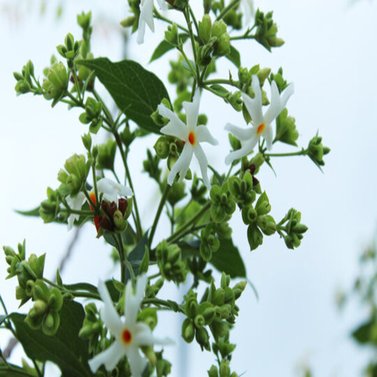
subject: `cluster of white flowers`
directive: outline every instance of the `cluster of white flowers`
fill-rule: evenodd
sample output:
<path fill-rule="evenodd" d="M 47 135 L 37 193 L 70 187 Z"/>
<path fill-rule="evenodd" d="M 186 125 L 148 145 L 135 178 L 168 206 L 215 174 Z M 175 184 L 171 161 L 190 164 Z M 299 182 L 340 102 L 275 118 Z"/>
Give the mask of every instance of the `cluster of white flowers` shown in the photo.
<path fill-rule="evenodd" d="M 185 142 L 182 152 L 180 156 L 173 166 L 168 177 L 168 184 L 172 185 L 177 174 L 179 173 L 179 180 L 182 181 L 186 175 L 190 165 L 193 153 L 198 160 L 201 170 L 203 181 L 208 188 L 210 188 L 210 182 L 207 173 L 208 161 L 200 143 L 204 141 L 216 146 L 217 142 L 213 137 L 206 126 L 201 125 L 197 126 L 200 98 L 200 93 L 197 91 L 192 102 L 184 102 L 183 104 L 186 114 L 186 125 L 181 121 L 177 115 L 162 104 L 158 105 L 158 110 L 161 115 L 169 120 L 169 123 L 160 130 L 163 134 L 175 137 Z M 275 80 L 271 84 L 271 102 L 269 108 L 263 116 L 262 93 L 258 76 L 252 75 L 252 86 L 254 94 L 254 98 L 249 97 L 246 93 L 242 93 L 242 97 L 247 110 L 252 118 L 252 127 L 248 127 L 243 129 L 228 123 L 225 128 L 240 140 L 241 144 L 241 148 L 231 152 L 224 161 L 228 164 L 250 154 L 262 136 L 266 140 L 267 149 L 271 149 L 273 140 L 273 134 L 272 123 L 286 106 L 288 100 L 293 93 L 294 89 L 293 84 L 289 85 L 280 95 Z"/>

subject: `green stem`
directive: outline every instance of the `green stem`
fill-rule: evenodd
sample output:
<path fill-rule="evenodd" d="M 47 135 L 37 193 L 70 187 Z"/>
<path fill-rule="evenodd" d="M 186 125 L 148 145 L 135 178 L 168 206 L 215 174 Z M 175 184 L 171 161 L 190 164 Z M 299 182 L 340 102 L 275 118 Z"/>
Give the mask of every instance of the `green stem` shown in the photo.
<path fill-rule="evenodd" d="M 239 81 L 235 81 L 227 79 L 213 79 L 211 80 L 207 80 L 202 83 L 203 85 L 204 86 L 216 84 L 222 84 L 229 85 L 235 87 L 239 89 L 240 88 L 240 84 Z"/>
<path fill-rule="evenodd" d="M 195 42 L 194 34 L 192 28 L 189 9 L 187 6 L 183 12 L 184 14 L 189 31 L 190 38 L 192 46 L 195 64 L 196 72 L 196 79 L 198 82 L 199 87 L 200 85 L 200 81 L 199 83 L 200 77 L 200 72 L 198 64 L 197 53 Z"/>
<path fill-rule="evenodd" d="M 99 300 L 101 299 L 100 296 L 91 292 L 86 292 L 76 291 L 70 290 L 53 282 L 48 279 L 44 277 L 41 279 L 48 284 L 58 289 L 64 293 L 70 294 L 75 297 L 86 298 L 91 298 Z"/>
<path fill-rule="evenodd" d="M 211 203 L 209 201 L 196 215 L 185 224 L 178 229 L 174 234 L 167 238 L 168 243 L 169 242 L 174 242 L 178 240 L 182 237 L 182 234 L 188 234 L 187 229 L 196 224 L 200 219 L 206 212 L 210 207 Z"/>
<path fill-rule="evenodd" d="M 155 298 L 148 298 L 143 300 L 143 304 L 150 305 L 150 304 L 158 306 L 163 306 L 175 312 L 183 312 L 183 311 L 177 303 L 173 302 L 169 302 L 161 299 Z"/>
<path fill-rule="evenodd" d="M 305 149 L 300 150 L 302 151 L 287 153 L 274 153 L 268 154 L 270 153 L 265 153 L 265 156 L 268 157 L 287 157 L 296 156 L 307 155 L 307 150 Z"/>
<path fill-rule="evenodd" d="M 154 14 L 155 18 L 163 21 L 171 25 L 174 23 L 174 22 L 163 16 L 155 9 L 154 10 Z M 177 27 L 188 34 L 189 34 L 189 30 L 179 24 L 177 24 Z"/>
<path fill-rule="evenodd" d="M 113 129 L 113 134 L 121 154 L 122 161 L 125 168 L 127 180 L 133 193 L 133 202 L 135 210 L 135 223 L 137 232 L 139 239 L 142 237 L 142 230 L 140 217 L 138 207 L 136 196 L 132 180 L 125 153 L 123 149 L 122 140 L 121 142 L 120 136 L 117 130 Z"/>
<path fill-rule="evenodd" d="M 229 12 L 234 8 L 239 5 L 240 1 L 241 0 L 234 0 L 228 4 L 229 5 L 223 8 L 223 9 L 217 17 L 216 20 L 217 21 L 225 17 L 228 13 Z"/>
<path fill-rule="evenodd" d="M 162 196 L 156 213 L 151 230 L 149 238 L 149 247 L 151 247 L 153 239 L 158 223 L 159 219 L 168 196 L 171 186 L 167 184 L 166 185 L 164 192 Z"/>
<path fill-rule="evenodd" d="M 196 31 L 196 33 L 199 34 L 199 30 L 197 21 L 194 13 L 190 5 L 188 5 L 190 16 L 191 14 L 191 20 L 192 18 Z"/>

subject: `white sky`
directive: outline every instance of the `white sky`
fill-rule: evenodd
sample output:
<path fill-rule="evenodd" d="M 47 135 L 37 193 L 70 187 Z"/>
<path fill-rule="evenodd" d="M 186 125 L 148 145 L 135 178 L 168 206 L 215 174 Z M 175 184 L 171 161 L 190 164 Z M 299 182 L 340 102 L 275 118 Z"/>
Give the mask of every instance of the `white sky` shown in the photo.
<path fill-rule="evenodd" d="M 271 200 L 274 215 L 279 219 L 292 206 L 302 211 L 304 223 L 310 228 L 300 248 L 293 252 L 286 249 L 282 240 L 277 237 L 266 238 L 264 246 L 251 254 L 248 250 L 245 230 L 240 219 L 235 219 L 235 237 L 245 259 L 249 277 L 258 289 L 260 298 L 257 302 L 251 290 L 246 291 L 241 300 L 241 313 L 232 337 L 237 344 L 233 365 L 236 371 L 250 377 L 294 376 L 298 363 L 308 360 L 318 377 L 353 377 L 358 374 L 363 357 L 347 338 L 347 333 L 363 314 L 355 306 L 342 315 L 335 310 L 335 292 L 340 287 L 349 287 L 357 271 L 357 255 L 373 236 L 376 227 L 377 203 L 375 199 L 377 171 L 373 160 L 377 130 L 376 63 L 377 3 L 362 0 L 352 6 L 345 0 L 267 0 L 256 4 L 263 10 L 273 10 L 286 45 L 270 54 L 254 42 L 239 43 L 243 65 L 283 66 L 286 78 L 295 83 L 296 90 L 288 105 L 290 113 L 295 116 L 303 146 L 318 130 L 333 152 L 327 157 L 323 175 L 307 158 L 283 159 L 274 162 L 277 178 L 267 169 L 259 177 Z M 0 206 L 0 245 L 14 245 L 26 238 L 28 252 L 47 253 L 46 270 L 52 275 L 71 236 L 63 226 L 45 225 L 39 220 L 20 217 L 12 210 L 33 208 L 44 198 L 46 186 L 57 186 L 56 175 L 67 157 L 76 152 L 83 152 L 80 137 L 86 128 L 78 122 L 76 111 L 68 112 L 61 104 L 52 110 L 46 101 L 30 96 L 15 97 L 12 72 L 20 69 L 28 59 L 32 59 L 40 76 L 57 44 L 62 42 L 67 31 L 78 33 L 74 15 L 79 11 L 92 8 L 95 20 L 117 20 L 126 15 L 124 1 L 115 1 L 109 6 L 98 1 L 69 1 L 63 20 L 56 23 L 51 15 L 42 18 L 34 11 L 26 11 L 25 2 L 19 1 L 27 16 L 16 23 L 0 17 L 0 39 L 1 45 L 0 82 L 1 126 L 0 153 L 2 184 Z M 94 236 L 94 230 L 88 226 L 63 277 L 67 282 L 84 281 L 97 282 L 98 278 L 110 276 L 111 268 L 107 249 Z M 219 99 L 206 96 L 201 107 L 209 116 L 209 127 L 226 149 L 226 135 L 222 128 L 227 120 L 242 125 L 241 117 L 225 106 Z M 121 55 L 121 38 L 101 23 L 94 35 L 95 55 L 107 55 L 116 61 Z M 186 376 L 203 376 L 213 361 L 212 354 L 201 353 L 194 344 L 188 354 L 189 369 Z M 158 27 L 154 36 L 147 31 L 146 44 L 140 48 L 132 39 L 128 51 L 137 60 L 145 62 L 163 34 L 163 28 Z M 4 282 L 5 260 L 0 263 L 1 292 L 12 311 L 16 309 L 13 281 Z M 145 216 L 153 204 L 154 188 L 146 188 L 144 175 L 137 181 L 137 193 L 145 203 L 142 211 Z M 209 148 L 209 160 L 221 168 L 224 154 L 215 148 Z M 151 64 L 149 68 L 164 78 L 166 59 Z M 142 154 L 131 155 L 134 172 L 140 175 Z M 159 325 L 159 333 L 175 333 L 165 318 Z M 220 70 L 224 74 L 229 69 L 237 75 L 233 66 L 224 65 Z M 7 344 L 7 338 L 2 332 L 0 346 Z M 0 1 L 0 12 L 11 1 Z M 177 368 L 172 376 L 184 376 Z M 167 351 L 174 358 L 175 349 Z"/>

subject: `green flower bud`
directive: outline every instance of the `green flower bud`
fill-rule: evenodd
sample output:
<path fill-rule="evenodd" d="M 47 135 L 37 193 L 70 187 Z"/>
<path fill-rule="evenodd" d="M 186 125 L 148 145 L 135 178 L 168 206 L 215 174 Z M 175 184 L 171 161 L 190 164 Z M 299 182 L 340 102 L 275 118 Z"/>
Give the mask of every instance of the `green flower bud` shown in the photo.
<path fill-rule="evenodd" d="M 178 32 L 178 29 L 177 24 L 173 23 L 174 24 L 169 25 L 167 31 L 165 31 L 165 40 L 172 45 L 176 47 L 177 47 L 181 44 Z"/>
<path fill-rule="evenodd" d="M 98 145 L 97 167 L 98 169 L 102 169 L 113 170 L 114 168 L 114 163 L 116 151 L 116 144 L 115 140 L 109 139 L 108 141 L 103 144 Z"/>
<path fill-rule="evenodd" d="M 54 99 L 52 100 L 57 101 L 62 97 L 63 97 L 66 92 L 68 85 L 69 77 L 66 68 L 63 63 L 59 62 L 53 64 L 50 68 L 47 69 L 45 76 L 46 76 L 43 82 L 44 96 L 47 100 Z"/>
<path fill-rule="evenodd" d="M 203 350 L 203 348 L 204 348 L 209 351 L 210 349 L 209 336 L 207 330 L 203 327 L 199 327 L 201 328 L 197 328 L 196 331 L 195 336 L 197 341 Z"/>
<path fill-rule="evenodd" d="M 268 198 L 266 192 L 263 192 L 258 199 L 255 207 L 259 217 L 260 216 L 267 214 L 271 211 L 271 206 Z"/>
<path fill-rule="evenodd" d="M 307 149 L 307 153 L 308 155 L 314 163 L 318 166 L 324 166 L 325 164 L 322 157 L 330 152 L 330 148 L 326 147 L 322 144 L 322 137 L 320 137 L 317 133 L 317 135 L 313 137 L 310 141 Z"/>
<path fill-rule="evenodd" d="M 83 12 L 81 14 L 77 15 L 77 22 L 80 27 L 85 30 L 86 29 L 88 29 L 91 23 L 91 19 L 92 13 L 90 12 L 87 13 Z"/>
<path fill-rule="evenodd" d="M 81 137 L 82 139 L 83 144 L 85 148 L 86 148 L 88 152 L 90 152 L 92 143 L 92 139 L 90 133 L 86 133 L 88 134 L 85 134 Z"/>
<path fill-rule="evenodd" d="M 251 251 L 256 249 L 258 247 L 263 243 L 263 235 L 262 233 L 255 224 L 251 224 L 248 228 L 247 233 L 248 240 L 250 248 Z"/>
<path fill-rule="evenodd" d="M 199 314 L 195 317 L 194 322 L 196 328 L 200 328 L 204 326 L 205 326 L 206 322 L 204 317 L 201 315 Z"/>
<path fill-rule="evenodd" d="M 224 304 L 225 298 L 225 292 L 223 288 L 218 288 L 214 293 L 212 301 L 214 305 L 220 306 Z"/>
<path fill-rule="evenodd" d="M 182 180 L 182 182 L 175 182 L 169 191 L 167 198 L 168 202 L 173 206 L 183 199 L 183 197 L 184 199 L 186 194 L 185 191 L 185 184 Z"/>
<path fill-rule="evenodd" d="M 120 210 L 116 210 L 114 213 L 113 218 L 114 224 L 117 231 L 124 231 L 127 227 L 127 221 L 125 221 L 124 217 L 121 211 Z"/>
<path fill-rule="evenodd" d="M 170 144 L 166 136 L 160 136 L 156 142 L 154 146 L 154 148 L 158 157 L 162 159 L 164 159 L 168 157 L 169 155 L 169 146 Z"/>
<path fill-rule="evenodd" d="M 131 16 L 129 17 L 128 17 L 124 19 L 120 22 L 120 25 L 125 28 L 130 27 L 131 27 L 135 24 L 136 18 L 135 16 Z"/>
<path fill-rule="evenodd" d="M 81 191 L 85 184 L 87 176 L 89 172 L 90 165 L 86 162 L 85 156 L 75 154 L 68 159 L 67 159 L 64 166 L 66 171 L 61 170 L 58 175 L 58 180 L 63 184 L 59 187 L 59 191 L 64 195 L 77 195 Z"/>
<path fill-rule="evenodd" d="M 63 297 L 61 293 L 58 289 L 54 287 L 54 288 L 51 289 L 49 298 L 48 303 L 49 308 L 50 308 L 55 311 L 60 311 L 63 305 Z"/>
<path fill-rule="evenodd" d="M 204 15 L 202 19 L 199 23 L 199 37 L 202 43 L 204 44 L 208 43 L 211 36 L 212 23 L 211 18 L 209 15 L 210 14 L 204 14 Z"/>
<path fill-rule="evenodd" d="M 48 306 L 45 302 L 41 300 L 36 300 L 33 306 L 33 313 L 28 315 L 32 316 L 42 316 L 46 311 L 48 307 Z"/>
<path fill-rule="evenodd" d="M 230 45 L 231 47 L 230 41 L 230 37 L 228 33 L 224 33 L 219 37 L 218 38 L 217 42 L 216 42 L 214 51 L 215 55 L 220 56 L 228 55 L 230 52 Z M 240 107 L 239 105 L 236 106 Z"/>
<path fill-rule="evenodd" d="M 243 281 L 238 283 L 234 286 L 233 290 L 235 298 L 236 301 L 239 297 L 240 297 L 244 290 L 247 284 L 247 282 L 245 281 Z"/>
<path fill-rule="evenodd" d="M 270 235 L 274 234 L 276 231 L 276 225 L 275 221 L 273 217 L 269 215 L 258 216 L 257 223 L 258 227 L 261 229 L 264 234 L 269 236 Z"/>
<path fill-rule="evenodd" d="M 229 326 L 225 321 L 217 319 L 215 319 L 211 324 L 211 330 L 216 340 L 220 338 L 227 337 L 229 333 Z"/>
<path fill-rule="evenodd" d="M 56 334 L 60 325 L 60 317 L 58 313 L 56 312 L 51 312 L 44 317 L 42 324 L 42 330 L 44 334 L 48 336 L 52 336 Z"/>
<path fill-rule="evenodd" d="M 191 343 L 194 338 L 195 334 L 194 326 L 192 321 L 190 319 L 186 318 L 183 323 L 182 326 L 182 336 L 184 340 L 188 343 Z"/>
<path fill-rule="evenodd" d="M 222 20 L 218 20 L 213 23 L 212 30 L 212 36 L 219 38 L 225 33 L 227 32 L 227 27 L 226 23 Z"/>
<path fill-rule="evenodd" d="M 229 361 L 227 360 L 222 360 L 220 366 L 220 377 L 230 377 L 230 372 Z"/>
<path fill-rule="evenodd" d="M 208 307 L 203 311 L 202 316 L 204 317 L 206 324 L 211 324 L 211 323 L 214 319 L 216 315 L 216 309 L 213 307 Z"/>
<path fill-rule="evenodd" d="M 214 365 L 213 364 L 208 372 L 208 377 L 219 377 L 218 374 L 218 368 Z"/>
<path fill-rule="evenodd" d="M 33 296 L 35 300 L 40 300 L 45 302 L 49 302 L 50 292 L 46 284 L 41 280 L 37 280 L 34 285 L 33 288 Z"/>
<path fill-rule="evenodd" d="M 242 210 L 242 216 L 243 222 L 247 225 L 252 224 L 256 222 L 258 216 L 256 210 L 251 206 L 253 205 L 251 205 L 244 207 Z"/>
<path fill-rule="evenodd" d="M 31 91 L 31 87 L 32 88 L 29 82 L 26 80 L 21 79 L 21 80 L 18 81 L 15 86 L 15 90 L 18 96 L 20 94 L 25 94 Z"/>

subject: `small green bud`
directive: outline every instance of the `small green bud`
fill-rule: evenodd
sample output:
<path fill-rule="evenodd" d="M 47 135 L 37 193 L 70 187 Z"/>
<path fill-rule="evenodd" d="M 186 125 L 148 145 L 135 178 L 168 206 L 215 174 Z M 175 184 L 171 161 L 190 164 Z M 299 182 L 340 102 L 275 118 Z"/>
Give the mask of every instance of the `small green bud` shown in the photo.
<path fill-rule="evenodd" d="M 230 377 L 230 372 L 229 361 L 225 360 L 222 360 L 220 366 L 220 377 Z"/>
<path fill-rule="evenodd" d="M 169 150 L 170 152 L 169 145 L 170 145 L 169 141 L 166 136 L 160 136 L 157 140 L 155 144 L 154 143 L 154 148 L 158 157 L 162 159 L 164 159 L 168 157 L 169 155 Z"/>
<path fill-rule="evenodd" d="M 325 163 L 322 157 L 330 152 L 330 148 L 326 147 L 322 144 L 322 136 L 321 138 L 318 134 L 312 138 L 309 143 L 307 150 L 308 155 L 317 166 L 324 166 Z"/>
<path fill-rule="evenodd" d="M 235 298 L 236 301 L 239 297 L 240 297 L 244 290 L 247 284 L 247 282 L 245 281 L 241 281 L 234 286 L 233 290 Z"/>
<path fill-rule="evenodd" d="M 242 209 L 242 216 L 243 222 L 247 225 L 252 224 L 256 221 L 258 216 L 257 211 L 251 206 L 253 205 L 250 205 L 243 208 Z"/>
<path fill-rule="evenodd" d="M 275 221 L 273 217 L 269 215 L 262 215 L 264 216 L 259 216 L 257 220 L 257 224 L 264 234 L 269 236 L 270 235 L 274 234 L 276 231 L 276 225 Z"/>
<path fill-rule="evenodd" d="M 205 350 L 210 350 L 209 337 L 207 330 L 203 327 L 201 327 L 196 329 L 196 333 L 195 336 L 197 341 L 201 347 L 207 349 Z"/>
<path fill-rule="evenodd" d="M 108 141 L 103 144 L 98 145 L 97 167 L 98 169 L 102 169 L 113 170 L 114 168 L 114 163 L 116 151 L 116 144 L 115 140 L 109 139 Z"/>
<path fill-rule="evenodd" d="M 258 199 L 255 207 L 259 217 L 260 216 L 267 214 L 271 211 L 271 206 L 268 198 L 266 192 L 263 192 Z"/>
<path fill-rule="evenodd" d="M 212 23 L 211 18 L 209 15 L 210 14 L 204 14 L 204 15 L 202 19 L 199 23 L 199 37 L 202 43 L 204 44 L 208 43 L 211 36 Z"/>
<path fill-rule="evenodd" d="M 56 312 L 50 312 L 44 319 L 42 323 L 42 330 L 44 334 L 48 336 L 52 336 L 56 334 L 60 325 L 60 317 L 58 313 Z"/>
<path fill-rule="evenodd" d="M 219 37 L 215 45 L 215 49 L 214 51 L 215 55 L 220 56 L 228 55 L 230 52 L 230 45 L 231 47 L 230 41 L 230 37 L 228 33 L 224 33 Z M 236 102 L 233 101 L 239 110 L 236 111 L 241 111 L 240 101 Z"/>
<path fill-rule="evenodd" d="M 54 288 L 51 289 L 50 296 L 48 302 L 49 308 L 50 308 L 55 311 L 60 311 L 63 305 L 63 297 L 61 293 L 58 289 L 54 287 Z"/>
<path fill-rule="evenodd" d="M 92 138 L 90 134 L 91 133 L 87 133 L 82 136 L 82 141 L 84 146 L 87 150 L 89 153 L 91 148 L 92 142 Z"/>
<path fill-rule="evenodd" d="M 214 22 L 212 28 L 212 36 L 219 38 L 225 33 L 227 32 L 227 27 L 226 23 L 222 20 L 220 20 Z"/>
<path fill-rule="evenodd" d="M 41 300 L 36 300 L 33 306 L 33 314 L 32 312 L 31 316 L 39 316 L 43 315 L 46 311 L 48 307 L 46 303 L 45 302 Z"/>
<path fill-rule="evenodd" d="M 200 328 L 204 326 L 205 326 L 206 322 L 204 317 L 201 315 L 199 314 L 195 317 L 194 322 L 196 328 Z"/>
<path fill-rule="evenodd" d="M 191 343 L 194 338 L 195 334 L 193 323 L 190 319 L 186 318 L 183 323 L 182 326 L 182 336 L 184 340 L 188 343 Z"/>
<path fill-rule="evenodd" d="M 177 24 L 173 23 L 172 25 L 169 25 L 167 31 L 165 31 L 165 40 L 172 45 L 176 47 L 177 47 L 181 44 L 180 41 L 179 37 Z"/>
<path fill-rule="evenodd" d="M 208 377 L 219 377 L 218 374 L 218 368 L 214 365 L 213 364 L 208 372 Z"/>
<path fill-rule="evenodd" d="M 120 22 L 120 25 L 125 28 L 130 27 L 131 27 L 135 24 L 136 18 L 135 16 L 131 16 L 129 17 L 128 17 L 124 19 Z"/>
<path fill-rule="evenodd" d="M 127 220 L 126 222 L 121 211 L 120 210 L 116 210 L 114 213 L 113 218 L 114 224 L 117 231 L 124 231 L 127 227 Z"/>
<path fill-rule="evenodd" d="M 65 93 L 67 89 L 68 85 L 69 77 L 66 68 L 62 62 L 58 62 L 53 64 L 50 68 L 48 68 L 43 82 L 44 96 L 47 100 L 53 99 L 55 101 L 59 100 Z"/>
<path fill-rule="evenodd" d="M 91 21 L 91 19 L 92 13 L 90 12 L 87 13 L 83 12 L 81 14 L 77 15 L 77 22 L 80 27 L 85 30 L 89 28 Z"/>

